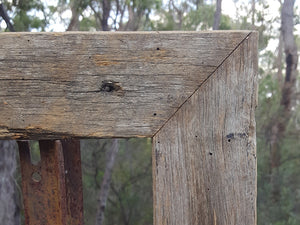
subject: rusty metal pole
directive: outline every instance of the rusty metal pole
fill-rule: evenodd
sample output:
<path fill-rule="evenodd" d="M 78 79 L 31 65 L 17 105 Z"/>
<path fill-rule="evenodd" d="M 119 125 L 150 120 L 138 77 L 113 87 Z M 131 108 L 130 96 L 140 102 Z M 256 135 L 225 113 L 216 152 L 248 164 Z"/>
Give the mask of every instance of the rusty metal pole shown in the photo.
<path fill-rule="evenodd" d="M 81 171 L 80 148 L 80 144 L 79 140 L 47 140 L 39 141 L 41 158 L 40 162 L 36 165 L 32 165 L 30 158 L 30 147 L 27 141 L 18 141 L 21 166 L 23 198 L 25 214 L 25 221 L 26 225 L 74 225 L 83 225 L 83 206 L 82 183 Z"/>

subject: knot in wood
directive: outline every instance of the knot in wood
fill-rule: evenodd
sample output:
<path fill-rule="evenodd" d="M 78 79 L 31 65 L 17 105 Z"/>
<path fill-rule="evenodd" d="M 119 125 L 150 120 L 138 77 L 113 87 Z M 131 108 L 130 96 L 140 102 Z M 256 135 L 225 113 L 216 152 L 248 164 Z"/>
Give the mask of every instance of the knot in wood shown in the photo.
<path fill-rule="evenodd" d="M 106 92 L 110 92 L 117 91 L 121 90 L 121 87 L 118 82 L 117 82 L 110 80 L 103 80 L 101 86 L 100 91 Z"/>

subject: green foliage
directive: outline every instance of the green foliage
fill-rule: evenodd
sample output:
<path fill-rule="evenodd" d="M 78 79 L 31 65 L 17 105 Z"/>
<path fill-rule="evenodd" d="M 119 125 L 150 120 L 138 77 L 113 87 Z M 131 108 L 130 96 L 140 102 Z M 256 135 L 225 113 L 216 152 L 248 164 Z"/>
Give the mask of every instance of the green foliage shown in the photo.
<path fill-rule="evenodd" d="M 120 148 L 113 171 L 110 191 L 105 214 L 105 225 L 122 224 L 130 224 L 134 225 L 145 224 L 152 224 L 152 176 L 151 149 L 152 144 L 150 139 L 126 139 L 121 141 Z M 105 167 L 106 153 L 109 149 L 109 140 L 84 140 L 82 143 L 82 155 L 84 194 L 85 225 L 94 224 L 96 216 L 97 204 L 97 198 L 100 190 L 100 186 Z"/>
<path fill-rule="evenodd" d="M 41 159 L 40 151 L 39 149 L 39 145 L 38 141 L 31 141 L 29 142 L 30 144 L 30 151 L 31 163 L 35 165 L 37 165 Z"/>
<path fill-rule="evenodd" d="M 269 144 L 272 126 L 275 120 L 280 120 L 278 114 L 281 110 L 280 104 L 281 98 L 281 90 L 279 85 L 277 79 L 274 79 L 274 73 L 270 72 L 260 80 L 259 93 L 259 105 L 256 113 L 257 129 L 257 148 L 258 170 L 258 225 L 273 224 L 283 225 L 286 224 L 293 225 L 300 224 L 299 206 L 300 198 L 300 181 L 299 177 L 300 159 L 300 153 L 299 128 L 296 121 L 299 120 L 299 107 L 295 109 L 295 115 L 290 119 L 288 128 L 285 132 L 283 140 L 280 145 L 281 162 L 277 179 L 280 181 L 280 198 L 278 203 L 274 204 L 271 193 L 272 192 L 271 181 L 272 172 L 270 166 L 270 148 Z M 263 74 L 263 70 L 261 70 L 261 74 Z"/>
<path fill-rule="evenodd" d="M 89 31 L 94 28 L 98 26 L 97 25 L 95 19 L 92 17 L 88 17 L 83 18 L 80 22 L 80 31 Z"/>
<path fill-rule="evenodd" d="M 206 30 L 212 27 L 214 18 L 214 12 L 215 8 L 214 5 L 205 5 L 203 6 L 197 10 L 194 10 L 190 11 L 184 19 L 184 29 L 187 30 Z"/>
<path fill-rule="evenodd" d="M 39 12 L 44 15 L 46 15 L 45 13 L 45 9 L 43 3 L 39 0 L 23 0 L 21 1 L 13 1 L 11 4 L 11 1 L 4 1 L 5 5 L 8 10 L 13 12 L 12 20 L 16 31 L 29 31 L 33 29 L 36 29 L 40 31 L 44 31 L 46 27 L 47 23 L 46 19 L 45 17 L 41 19 L 40 17 L 36 15 Z"/>
<path fill-rule="evenodd" d="M 222 30 L 228 30 L 232 29 L 232 23 L 233 23 L 231 18 L 230 17 L 226 15 L 222 15 L 221 18 L 220 25 L 219 29 Z"/>
<path fill-rule="evenodd" d="M 106 213 L 106 225 L 121 224 L 130 224 L 134 225 L 145 224 L 153 224 L 152 219 L 152 173 L 151 152 L 151 139 L 131 139 L 129 140 L 124 140 L 121 147 L 118 157 L 118 164 L 115 166 L 111 188 L 112 195 L 110 195 L 108 207 Z"/>
<path fill-rule="evenodd" d="M 152 27 L 153 30 L 177 30 L 179 29 L 192 31 L 195 30 L 206 30 L 211 29 L 213 25 L 214 17 L 215 5 L 211 4 L 201 4 L 196 7 L 196 2 L 191 1 L 187 1 L 182 3 L 182 4 L 178 6 L 174 6 L 171 8 L 166 6 L 156 13 L 160 16 L 160 20 L 153 22 Z M 220 25 L 220 29 L 225 30 L 231 29 L 233 23 L 231 18 L 226 15 L 222 15 Z M 178 16 L 178 11 L 180 11 L 182 17 Z"/>
<path fill-rule="evenodd" d="M 278 30 L 274 30 L 274 23 L 279 21 L 280 13 L 276 14 L 279 16 L 268 18 L 265 11 L 270 7 L 264 0 L 256 0 L 256 10 L 254 13 L 254 24 L 252 24 L 251 18 L 252 12 L 251 8 L 247 2 L 241 2 L 239 6 L 237 6 L 237 15 L 235 19 L 234 26 L 233 24 L 232 29 L 243 30 L 255 30 L 259 32 L 259 49 L 261 50 L 265 49 L 268 45 L 269 41 L 273 38 L 278 35 Z"/>
<path fill-rule="evenodd" d="M 160 16 L 160 20 L 159 21 L 155 21 L 150 25 L 152 25 L 151 29 L 154 30 L 169 31 L 174 30 L 176 25 L 172 15 L 169 11 L 163 10 L 161 10 L 159 16 Z"/>

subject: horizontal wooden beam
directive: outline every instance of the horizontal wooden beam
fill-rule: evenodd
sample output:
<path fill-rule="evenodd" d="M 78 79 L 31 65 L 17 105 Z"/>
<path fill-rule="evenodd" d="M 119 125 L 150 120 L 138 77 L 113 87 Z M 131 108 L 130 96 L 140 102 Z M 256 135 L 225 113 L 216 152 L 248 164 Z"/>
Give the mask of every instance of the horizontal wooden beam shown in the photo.
<path fill-rule="evenodd" d="M 60 33 L 0 33 L 0 40 L 0 139 L 35 139 L 77 137 L 91 138 L 114 137 L 152 137 L 172 116 L 195 91 L 227 58 L 251 32 L 247 31 L 223 32 L 162 32 L 112 33 L 106 32 L 84 33 L 80 32 Z"/>

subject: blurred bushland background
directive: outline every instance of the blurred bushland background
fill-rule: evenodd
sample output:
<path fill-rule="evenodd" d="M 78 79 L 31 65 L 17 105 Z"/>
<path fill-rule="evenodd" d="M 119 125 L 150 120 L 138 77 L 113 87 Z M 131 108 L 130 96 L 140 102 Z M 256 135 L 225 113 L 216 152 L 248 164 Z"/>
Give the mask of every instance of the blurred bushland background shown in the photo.
<path fill-rule="evenodd" d="M 297 68 L 300 40 L 300 1 L 289 0 L 144 0 L 5 0 L 1 2 L 0 32 L 19 31 L 28 31 L 32 32 L 43 31 L 159 31 L 177 30 L 196 31 L 217 29 L 224 30 L 257 30 L 259 34 L 259 102 L 256 112 L 257 134 L 258 182 L 258 197 L 257 201 L 258 225 L 300 225 L 300 98 L 299 74 Z M 106 203 L 103 225 L 148 225 L 153 224 L 152 188 L 151 139 L 124 139 L 116 141 L 106 140 L 81 140 L 85 225 L 95 225 L 98 207 L 97 202 L 102 184 L 105 180 L 109 185 L 109 192 L 104 196 Z M 24 219 L 20 183 L 21 177 L 18 164 L 18 155 L 14 141 L 0 141 L 0 225 L 18 225 L 24 223 Z M 38 159 L 38 142 L 32 141 L 31 146 Z M 11 24 L 5 21 L 5 13 L 10 18 Z"/>

